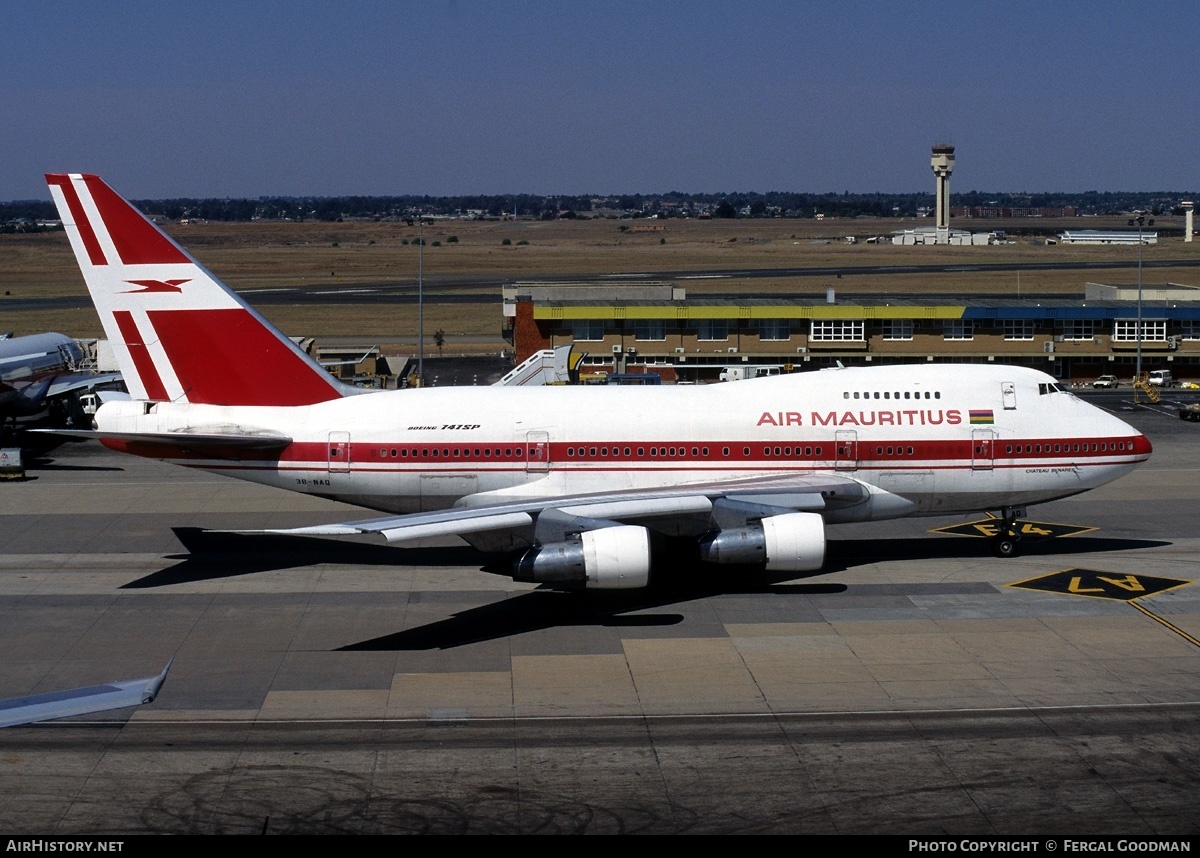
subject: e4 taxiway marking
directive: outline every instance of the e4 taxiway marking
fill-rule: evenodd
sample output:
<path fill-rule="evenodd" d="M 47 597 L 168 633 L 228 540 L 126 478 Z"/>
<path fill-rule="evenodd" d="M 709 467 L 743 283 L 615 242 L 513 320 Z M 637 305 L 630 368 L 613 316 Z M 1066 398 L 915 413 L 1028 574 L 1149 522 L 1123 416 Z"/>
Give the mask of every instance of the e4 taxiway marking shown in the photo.
<path fill-rule="evenodd" d="M 1097 530 L 1097 527 L 1017 520 L 1014 524 L 1014 530 L 1020 537 L 1047 539 L 1078 535 Z M 994 516 L 986 519 L 933 529 L 929 532 L 971 537 L 992 538 L 1001 534 L 1003 530 L 1003 522 Z"/>

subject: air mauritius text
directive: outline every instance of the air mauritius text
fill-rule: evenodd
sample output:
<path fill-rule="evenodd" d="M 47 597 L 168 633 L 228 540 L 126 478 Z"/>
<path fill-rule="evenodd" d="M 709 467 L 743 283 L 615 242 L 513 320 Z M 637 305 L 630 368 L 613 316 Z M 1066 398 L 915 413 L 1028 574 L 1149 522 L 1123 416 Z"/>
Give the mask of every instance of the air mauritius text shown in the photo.
<path fill-rule="evenodd" d="M 948 424 L 955 425 L 963 423 L 962 412 L 956 409 L 945 410 L 937 409 L 906 409 L 882 411 L 870 410 L 849 411 L 810 412 L 809 425 L 816 426 L 912 426 Z M 763 412 L 755 425 L 790 426 L 804 425 L 803 413 L 795 411 Z"/>

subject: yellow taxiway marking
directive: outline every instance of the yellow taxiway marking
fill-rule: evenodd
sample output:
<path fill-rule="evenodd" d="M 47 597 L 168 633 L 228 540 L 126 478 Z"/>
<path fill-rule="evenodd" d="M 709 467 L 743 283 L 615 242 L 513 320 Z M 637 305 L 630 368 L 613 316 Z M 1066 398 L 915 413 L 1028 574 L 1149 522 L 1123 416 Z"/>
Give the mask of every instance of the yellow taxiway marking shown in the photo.
<path fill-rule="evenodd" d="M 1195 646 L 1200 647 L 1200 641 L 1141 604 L 1139 599 L 1193 583 L 1192 581 L 1131 574 L 1120 575 L 1097 570 L 1070 568 L 1005 585 L 1013 588 L 1087 597 L 1112 599 L 1125 602 Z"/>
<path fill-rule="evenodd" d="M 1021 536 L 1051 538 L 1072 536 L 1097 530 L 1098 528 L 1089 526 L 1018 520 L 1014 525 L 1014 530 Z M 929 532 L 971 537 L 994 538 L 1003 532 L 1003 522 L 989 513 L 989 518 L 933 529 Z"/>
<path fill-rule="evenodd" d="M 1128 601 L 1163 592 L 1192 583 L 1192 581 L 1131 574 L 1121 575 L 1097 570 L 1078 568 L 1068 568 L 1005 585 L 1014 588 L 1062 594 L 1094 597 Z"/>
<path fill-rule="evenodd" d="M 1195 646 L 1200 647 L 1200 641 L 1191 635 L 1144 607 L 1135 600 L 1130 600 L 1130 604 L 1141 612 L 1166 628 L 1182 637 Z"/>

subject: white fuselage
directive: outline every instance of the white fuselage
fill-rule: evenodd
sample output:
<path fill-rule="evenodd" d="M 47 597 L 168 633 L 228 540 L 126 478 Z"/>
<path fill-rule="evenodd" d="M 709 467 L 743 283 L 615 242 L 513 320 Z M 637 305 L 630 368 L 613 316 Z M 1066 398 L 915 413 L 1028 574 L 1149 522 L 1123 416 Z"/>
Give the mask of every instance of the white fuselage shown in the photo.
<path fill-rule="evenodd" d="M 840 369 L 705 386 L 507 388 L 503 387 L 440 388 L 379 392 L 294 407 L 232 407 L 180 404 L 111 403 L 97 412 L 98 429 L 115 432 L 266 430 L 288 435 L 294 441 L 280 454 L 254 459 L 141 450 L 127 442 L 108 441 L 109 446 L 274 486 L 394 512 L 440 509 L 470 497 L 469 504 L 655 488 L 804 473 L 836 473 L 868 485 L 876 503 L 825 515 L 827 522 L 1018 507 L 1068 496 L 1112 481 L 1147 459 L 1151 448 L 1145 437 L 1119 419 L 1067 393 L 1043 372 L 1004 366 L 922 365 L 892 368 Z"/>

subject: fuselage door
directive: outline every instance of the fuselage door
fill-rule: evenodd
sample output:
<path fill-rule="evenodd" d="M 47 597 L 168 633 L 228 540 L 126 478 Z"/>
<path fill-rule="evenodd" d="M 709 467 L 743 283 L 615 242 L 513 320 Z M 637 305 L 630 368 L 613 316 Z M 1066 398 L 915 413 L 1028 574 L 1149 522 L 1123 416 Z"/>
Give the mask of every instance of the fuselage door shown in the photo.
<path fill-rule="evenodd" d="M 972 470 L 989 470 L 993 468 L 994 434 L 993 429 L 973 429 L 972 434 Z"/>
<path fill-rule="evenodd" d="M 1016 401 L 1015 384 L 1011 382 L 1001 382 L 1003 406 L 1004 410 L 1016 410 Z"/>
<path fill-rule="evenodd" d="M 333 473 L 348 473 L 350 469 L 350 433 L 343 431 L 333 431 L 328 434 L 328 472 Z"/>
<path fill-rule="evenodd" d="M 836 430 L 835 437 L 835 468 L 841 470 L 854 470 L 858 468 L 857 439 L 857 432 L 853 430 Z"/>
<path fill-rule="evenodd" d="M 527 454 L 526 458 L 527 468 L 527 473 L 547 473 L 550 467 L 550 452 L 549 433 L 543 430 L 534 430 L 526 432 L 526 440 Z"/>

